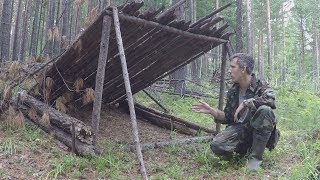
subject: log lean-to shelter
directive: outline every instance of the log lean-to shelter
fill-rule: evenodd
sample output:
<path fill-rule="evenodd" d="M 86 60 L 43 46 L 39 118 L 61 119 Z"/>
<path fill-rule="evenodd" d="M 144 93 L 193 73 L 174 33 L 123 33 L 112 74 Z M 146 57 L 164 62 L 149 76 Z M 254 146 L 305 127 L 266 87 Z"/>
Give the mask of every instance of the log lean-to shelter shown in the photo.
<path fill-rule="evenodd" d="M 174 13 L 175 9 L 183 4 L 187 0 L 182 0 L 165 11 L 163 7 L 158 10 L 139 12 L 144 3 L 135 1 L 116 7 L 107 7 L 96 19 L 62 55 L 43 66 L 46 70 L 42 81 L 28 92 L 24 91 L 20 93 L 15 103 L 22 113 L 48 132 L 54 132 L 55 137 L 81 155 L 93 154 L 97 152 L 96 144 L 99 127 L 101 104 L 114 105 L 127 103 L 133 128 L 134 148 L 137 152 L 141 167 L 141 173 L 146 177 L 139 139 L 135 113 L 154 123 L 170 129 L 174 128 L 183 133 L 192 134 L 199 130 L 213 134 L 217 131 L 196 124 L 138 104 L 134 104 L 132 95 L 146 88 L 155 82 L 194 60 L 219 45 L 223 45 L 222 72 L 222 85 L 224 81 L 226 53 L 233 54 L 228 40 L 231 33 L 225 31 L 229 24 L 216 25 L 224 18 L 215 15 L 230 5 L 223 6 L 192 24 L 183 20 L 177 20 Z M 92 122 L 91 127 L 81 121 L 51 107 L 49 105 L 65 103 L 72 99 L 77 103 L 82 103 L 84 98 L 71 95 L 79 90 L 83 94 L 94 94 L 93 102 L 86 106 L 93 107 Z M 41 118 L 46 112 L 50 120 L 49 126 L 41 122 Z M 220 96 L 220 108 L 222 108 L 223 97 Z M 78 84 L 78 90 L 74 89 L 74 84 Z M 220 91 L 225 91 L 221 86 Z M 153 146 L 162 145 L 160 143 Z"/>

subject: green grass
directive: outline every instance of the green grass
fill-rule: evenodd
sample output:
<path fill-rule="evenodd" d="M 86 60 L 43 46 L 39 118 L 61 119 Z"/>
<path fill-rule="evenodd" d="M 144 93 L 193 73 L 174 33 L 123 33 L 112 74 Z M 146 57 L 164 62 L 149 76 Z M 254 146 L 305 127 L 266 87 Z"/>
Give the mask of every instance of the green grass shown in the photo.
<path fill-rule="evenodd" d="M 320 122 L 319 118 L 320 106 L 320 98 L 312 93 L 307 91 L 289 91 L 286 89 L 281 89 L 277 91 L 277 108 L 275 111 L 278 122 L 278 127 L 281 132 L 281 138 L 278 145 L 275 150 L 266 152 L 264 161 L 260 170 L 256 172 L 248 172 L 244 167 L 248 159 L 236 157 L 230 161 L 221 160 L 211 152 L 208 143 L 185 145 L 174 145 L 159 149 L 150 149 L 143 152 L 146 167 L 150 179 L 316 179 L 316 166 L 320 165 Z M 83 178 L 106 179 L 140 179 L 137 157 L 134 153 L 128 152 L 125 148 L 113 142 L 103 142 L 102 145 L 106 150 L 104 155 L 100 156 L 86 157 L 78 157 L 64 152 L 54 146 L 54 139 L 42 131 L 32 126 L 26 126 L 24 129 L 18 130 L 7 129 L 3 127 L 5 137 L 0 140 L 0 153 L 8 155 L 22 154 L 28 151 L 35 153 L 41 152 L 40 148 L 44 149 L 46 153 L 50 154 L 50 158 L 48 162 L 49 166 L 42 178 L 55 179 L 79 179 Z M 170 109 L 170 113 L 178 116 L 201 124 L 210 127 L 214 126 L 212 118 L 204 115 L 201 115 L 191 112 L 190 108 L 193 103 L 200 100 L 191 98 L 181 98 L 164 94 L 160 94 L 162 102 L 166 108 Z M 158 108 L 156 104 L 149 99 L 143 94 L 139 93 L 135 98 L 140 102 L 150 106 Z M 202 99 L 213 106 L 217 106 L 217 99 Z M 19 160 L 19 165 L 23 166 L 27 165 L 27 160 Z M 0 169 L 0 177 L 4 177 L 6 173 L 5 169 Z M 171 132 L 171 138 L 176 139 L 176 132 Z M 25 173 L 33 174 L 34 166 Z"/>

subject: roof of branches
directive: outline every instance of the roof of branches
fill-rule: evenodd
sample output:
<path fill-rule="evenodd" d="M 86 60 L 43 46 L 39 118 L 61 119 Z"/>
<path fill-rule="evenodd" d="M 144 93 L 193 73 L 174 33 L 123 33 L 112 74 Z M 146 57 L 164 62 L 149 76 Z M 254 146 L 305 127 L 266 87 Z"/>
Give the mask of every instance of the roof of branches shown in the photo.
<path fill-rule="evenodd" d="M 223 31 L 229 26 L 225 23 L 219 27 L 217 25 L 223 18 L 214 15 L 228 6 L 228 5 L 216 10 L 207 16 L 192 24 L 183 20 L 177 20 L 174 12 L 175 6 L 159 14 L 164 8 L 152 11 L 147 11 L 142 13 L 138 10 L 142 7 L 143 3 L 132 2 L 118 7 L 121 31 L 125 52 L 130 80 L 132 93 L 136 93 L 188 63 L 217 46 L 225 42 L 230 34 Z M 112 17 L 112 11 L 107 8 L 100 15 L 82 34 L 73 44 L 56 62 L 47 72 L 47 76 L 51 77 L 54 81 L 55 85 L 51 92 L 51 99 L 55 99 L 60 96 L 70 88 L 78 78 L 82 78 L 86 87 L 94 88 L 97 68 L 102 30 L 102 22 L 103 16 L 107 15 Z M 105 76 L 103 96 L 104 103 L 113 103 L 125 98 L 126 94 L 116 39 L 114 26 L 112 22 Z"/>

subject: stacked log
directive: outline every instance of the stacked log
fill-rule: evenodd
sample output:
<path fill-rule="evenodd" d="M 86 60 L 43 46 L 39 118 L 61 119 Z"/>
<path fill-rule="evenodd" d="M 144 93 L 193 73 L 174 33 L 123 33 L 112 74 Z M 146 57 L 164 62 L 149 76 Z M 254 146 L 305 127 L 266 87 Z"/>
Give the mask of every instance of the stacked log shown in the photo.
<path fill-rule="evenodd" d="M 81 155 L 90 155 L 94 154 L 94 146 L 92 145 L 92 141 L 93 135 L 90 127 L 86 125 L 81 121 L 75 118 L 71 117 L 66 114 L 62 113 L 29 95 L 24 90 L 19 94 L 19 98 L 16 98 L 12 104 L 18 109 L 29 119 L 36 124 L 42 129 L 47 132 L 52 134 L 59 140 L 66 144 L 70 149 L 75 148 L 76 152 Z M 43 114 L 47 114 L 49 118 L 49 122 L 46 122 L 43 118 Z M 74 136 L 75 144 L 71 143 L 73 142 L 72 133 Z M 35 111 L 35 114 L 29 112 L 31 111 Z M 73 125 L 74 127 L 74 132 L 73 129 Z"/>

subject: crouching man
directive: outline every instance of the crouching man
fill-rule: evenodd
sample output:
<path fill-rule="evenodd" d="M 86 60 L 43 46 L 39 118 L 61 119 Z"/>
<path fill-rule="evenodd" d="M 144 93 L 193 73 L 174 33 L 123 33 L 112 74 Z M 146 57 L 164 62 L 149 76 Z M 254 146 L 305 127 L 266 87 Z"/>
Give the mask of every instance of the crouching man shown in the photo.
<path fill-rule="evenodd" d="M 276 120 L 272 109 L 275 109 L 275 93 L 267 84 L 257 79 L 252 72 L 254 67 L 254 61 L 252 57 L 243 53 L 237 53 L 231 57 L 231 60 L 229 72 L 234 85 L 228 90 L 226 105 L 224 111 L 219 110 L 211 107 L 205 102 L 200 102 L 192 105 L 193 112 L 208 114 L 212 115 L 216 123 L 227 124 L 227 128 L 215 136 L 211 145 L 211 149 L 217 156 L 230 157 L 235 153 L 242 155 L 244 155 L 248 152 L 250 153 L 247 168 L 253 170 L 259 168 L 263 158 L 263 154 L 266 147 L 270 150 L 274 148 L 278 140 L 280 135 L 278 130 L 276 130 Z"/>

